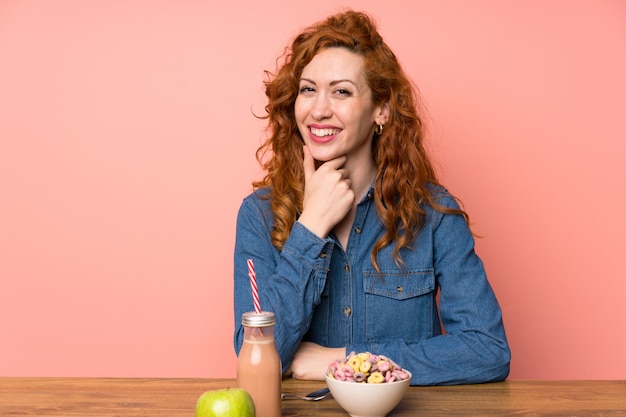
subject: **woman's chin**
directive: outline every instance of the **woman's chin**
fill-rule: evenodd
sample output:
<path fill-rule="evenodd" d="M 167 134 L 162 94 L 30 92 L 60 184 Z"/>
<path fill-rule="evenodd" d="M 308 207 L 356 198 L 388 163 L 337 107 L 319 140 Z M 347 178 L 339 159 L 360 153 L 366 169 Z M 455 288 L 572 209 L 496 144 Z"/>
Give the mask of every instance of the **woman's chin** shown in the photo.
<path fill-rule="evenodd" d="M 318 152 L 312 151 L 311 153 L 313 158 L 316 162 L 323 163 L 329 161 L 338 157 L 339 155 L 333 153 L 325 152 Z"/>

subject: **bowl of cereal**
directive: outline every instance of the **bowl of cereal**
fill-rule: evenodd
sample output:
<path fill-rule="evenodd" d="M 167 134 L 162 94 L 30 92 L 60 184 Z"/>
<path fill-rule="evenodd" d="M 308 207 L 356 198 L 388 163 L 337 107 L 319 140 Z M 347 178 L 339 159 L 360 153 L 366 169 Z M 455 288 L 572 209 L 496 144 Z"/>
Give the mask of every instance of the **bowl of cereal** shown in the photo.
<path fill-rule="evenodd" d="M 356 353 L 352 352 L 344 359 L 333 362 L 329 367 L 326 373 L 325 379 L 332 396 L 343 409 L 352 417 L 384 417 L 399 404 L 409 387 L 412 375 L 393 361 L 382 355 L 376 355 L 368 352 Z"/>

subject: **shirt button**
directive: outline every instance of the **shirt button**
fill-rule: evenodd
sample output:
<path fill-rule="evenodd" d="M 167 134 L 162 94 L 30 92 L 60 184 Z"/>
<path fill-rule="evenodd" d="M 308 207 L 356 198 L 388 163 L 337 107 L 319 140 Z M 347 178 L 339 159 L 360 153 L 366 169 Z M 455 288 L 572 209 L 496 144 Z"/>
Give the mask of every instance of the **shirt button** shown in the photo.
<path fill-rule="evenodd" d="M 361 233 L 361 229 L 360 227 L 356 227 L 354 230 L 356 234 L 360 234 Z"/>
<path fill-rule="evenodd" d="M 403 287 L 402 285 L 398 285 L 396 289 L 396 290 L 398 293 L 402 293 L 403 291 Z"/>
<path fill-rule="evenodd" d="M 348 264 L 347 263 L 344 267 L 344 271 L 347 272 L 349 272 L 350 268 Z"/>
<path fill-rule="evenodd" d="M 326 253 L 321 253 L 320 256 L 320 258 L 325 259 L 326 259 L 327 255 Z"/>
<path fill-rule="evenodd" d="M 350 316 L 351 314 L 351 309 L 350 307 L 346 307 L 344 310 L 344 314 L 347 316 Z"/>

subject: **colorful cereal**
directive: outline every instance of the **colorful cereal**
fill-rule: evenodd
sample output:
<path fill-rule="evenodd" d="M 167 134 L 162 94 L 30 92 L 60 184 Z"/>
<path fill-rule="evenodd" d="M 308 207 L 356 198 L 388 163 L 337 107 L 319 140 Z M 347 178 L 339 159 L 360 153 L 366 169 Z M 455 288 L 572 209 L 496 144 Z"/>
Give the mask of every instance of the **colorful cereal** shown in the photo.
<path fill-rule="evenodd" d="M 330 364 L 327 373 L 329 377 L 339 380 L 360 383 L 369 383 L 373 384 L 382 383 L 388 383 L 401 380 L 405 380 L 409 377 L 409 373 L 397 364 L 388 358 L 382 355 L 375 355 L 368 352 L 363 352 L 359 353 L 351 352 L 347 357 L 341 360 L 337 360 Z"/>

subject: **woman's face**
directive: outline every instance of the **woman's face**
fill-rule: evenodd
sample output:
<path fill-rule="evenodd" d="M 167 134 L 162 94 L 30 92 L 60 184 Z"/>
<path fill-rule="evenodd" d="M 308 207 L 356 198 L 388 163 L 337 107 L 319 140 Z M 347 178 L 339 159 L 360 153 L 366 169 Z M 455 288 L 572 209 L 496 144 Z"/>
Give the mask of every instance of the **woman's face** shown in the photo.
<path fill-rule="evenodd" d="M 372 94 L 363 74 L 363 57 L 344 48 L 328 48 L 320 51 L 303 70 L 300 80 L 298 93 L 295 103 L 295 118 L 302 137 L 316 160 L 327 161 L 343 155 L 347 155 L 349 163 L 372 163 L 371 146 L 375 125 L 386 122 L 386 106 L 375 106 L 372 101 Z"/>

